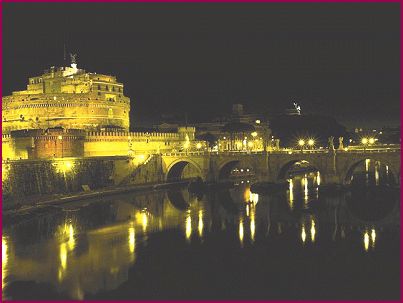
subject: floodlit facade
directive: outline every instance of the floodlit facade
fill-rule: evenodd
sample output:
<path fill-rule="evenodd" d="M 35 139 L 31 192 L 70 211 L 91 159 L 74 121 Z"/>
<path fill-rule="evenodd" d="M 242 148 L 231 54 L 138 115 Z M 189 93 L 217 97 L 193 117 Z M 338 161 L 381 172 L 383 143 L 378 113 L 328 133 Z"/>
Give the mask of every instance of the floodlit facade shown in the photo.
<path fill-rule="evenodd" d="M 87 72 L 82 69 L 78 69 L 74 62 L 70 67 L 62 67 L 58 68 L 52 67 L 43 74 L 39 76 L 29 78 L 26 90 L 13 92 L 10 96 L 2 97 L 2 133 L 6 134 L 13 130 L 28 129 L 43 129 L 55 127 L 61 127 L 70 129 L 99 130 L 103 127 L 113 127 L 128 131 L 129 125 L 130 99 L 124 95 L 124 86 L 113 76 Z"/>

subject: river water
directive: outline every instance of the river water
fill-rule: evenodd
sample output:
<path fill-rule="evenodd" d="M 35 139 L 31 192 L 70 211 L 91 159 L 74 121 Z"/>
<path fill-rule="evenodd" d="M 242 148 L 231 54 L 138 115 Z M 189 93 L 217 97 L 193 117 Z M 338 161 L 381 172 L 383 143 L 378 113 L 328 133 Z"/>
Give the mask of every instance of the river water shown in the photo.
<path fill-rule="evenodd" d="M 247 178 L 238 180 L 233 188 L 223 188 L 195 194 L 184 188 L 120 195 L 93 200 L 70 203 L 24 220 L 3 230 L 2 281 L 4 298 L 18 300 L 76 299 L 81 300 L 199 299 L 260 300 L 290 299 L 369 299 L 398 300 L 400 295 L 400 218 L 399 195 L 369 182 L 364 186 L 356 185 L 350 193 L 322 194 L 318 189 L 319 178 L 317 172 L 294 176 L 288 189 L 276 194 L 268 195 L 252 193 L 249 186 L 253 180 Z"/>

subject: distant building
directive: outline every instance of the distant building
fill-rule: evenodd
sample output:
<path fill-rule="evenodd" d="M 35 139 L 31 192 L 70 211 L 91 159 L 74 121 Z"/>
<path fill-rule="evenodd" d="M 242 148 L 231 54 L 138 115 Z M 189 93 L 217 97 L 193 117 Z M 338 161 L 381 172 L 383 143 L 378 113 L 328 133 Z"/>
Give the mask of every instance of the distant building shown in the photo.
<path fill-rule="evenodd" d="M 267 121 L 262 114 L 245 113 L 242 104 L 233 104 L 231 113 L 222 117 L 216 118 L 209 122 L 196 122 L 191 124 L 196 128 L 196 139 L 208 141 L 211 149 L 215 150 L 224 151 L 230 150 L 235 151 L 260 151 L 265 150 L 271 147 L 271 132 Z M 178 127 L 179 123 L 174 123 L 162 123 L 156 127 L 161 130 L 169 130 Z"/>

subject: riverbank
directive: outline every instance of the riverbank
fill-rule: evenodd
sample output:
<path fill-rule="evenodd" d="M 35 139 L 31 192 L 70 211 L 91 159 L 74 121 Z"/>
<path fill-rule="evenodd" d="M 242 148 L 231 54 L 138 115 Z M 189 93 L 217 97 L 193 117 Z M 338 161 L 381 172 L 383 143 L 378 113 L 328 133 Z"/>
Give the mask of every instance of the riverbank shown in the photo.
<path fill-rule="evenodd" d="M 95 190 L 86 191 L 77 193 L 72 193 L 61 195 L 60 194 L 37 197 L 26 197 L 25 201 L 19 203 L 14 207 L 7 209 L 3 209 L 3 217 L 13 215 L 24 212 L 30 212 L 37 209 L 52 206 L 62 205 L 69 202 L 79 201 L 89 199 L 133 192 L 139 192 L 163 189 L 169 187 L 189 184 L 192 181 L 186 180 L 186 181 L 166 183 L 152 183 L 128 185 L 123 187 L 112 187 Z"/>

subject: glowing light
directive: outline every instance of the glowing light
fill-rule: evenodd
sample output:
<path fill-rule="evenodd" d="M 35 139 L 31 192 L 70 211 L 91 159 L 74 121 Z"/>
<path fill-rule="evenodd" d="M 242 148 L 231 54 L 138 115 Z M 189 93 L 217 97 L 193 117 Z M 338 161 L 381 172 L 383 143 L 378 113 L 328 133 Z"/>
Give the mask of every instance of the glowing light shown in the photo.
<path fill-rule="evenodd" d="M 374 144 L 375 143 L 375 139 L 373 138 L 369 138 L 368 140 L 369 144 Z"/>
<path fill-rule="evenodd" d="M 253 132 L 251 133 L 252 137 L 256 137 L 258 135 L 257 132 Z"/>
<path fill-rule="evenodd" d="M 201 210 L 199 210 L 198 224 L 198 228 L 199 236 L 202 237 L 203 233 L 203 225 L 204 227 L 203 218 L 203 211 Z"/>
<path fill-rule="evenodd" d="M 320 186 L 321 182 L 321 176 L 319 170 L 317 173 L 317 180 L 316 178 L 317 182 L 317 185 Z"/>
<path fill-rule="evenodd" d="M 303 180 L 302 178 L 302 182 L 304 185 L 304 197 L 306 203 L 308 200 L 308 181 L 307 176 L 305 173 Z"/>
<path fill-rule="evenodd" d="M 253 147 L 253 142 L 249 141 L 248 143 L 248 147 L 251 148 Z"/>
<path fill-rule="evenodd" d="M 251 212 L 250 225 L 251 239 L 254 243 L 255 237 L 255 228 L 256 230 L 255 221 L 255 209 L 256 208 L 252 207 Z"/>
<path fill-rule="evenodd" d="M 243 221 L 244 220 L 240 219 L 239 226 L 239 236 L 241 247 L 243 247 L 244 234 L 244 230 Z"/>
<path fill-rule="evenodd" d="M 291 179 L 287 180 L 289 181 L 289 203 L 290 209 L 293 209 L 294 205 L 293 187 L 293 180 Z"/>
<path fill-rule="evenodd" d="M 59 140 L 62 140 L 63 138 L 60 134 L 58 137 Z"/>
<path fill-rule="evenodd" d="M 197 149 L 199 149 L 203 146 L 202 145 L 201 143 L 197 143 L 196 146 Z"/>
<path fill-rule="evenodd" d="M 190 211 L 187 215 L 185 222 L 185 235 L 187 240 L 189 241 L 192 233 L 192 226 L 190 213 Z"/>
<path fill-rule="evenodd" d="M 249 201 L 253 203 L 255 206 L 258 203 L 259 199 L 259 194 L 250 192 L 250 194 Z"/>
<path fill-rule="evenodd" d="M 7 238 L 4 236 L 2 236 L 2 289 L 4 288 L 5 284 L 5 280 L 8 270 L 8 247 Z"/>
<path fill-rule="evenodd" d="M 261 122 L 259 119 L 255 121 L 256 124 L 260 124 Z"/>
<path fill-rule="evenodd" d="M 362 138 L 361 143 L 365 145 L 366 144 L 368 143 L 368 139 L 366 138 Z"/>
<path fill-rule="evenodd" d="M 363 239 L 364 243 L 364 247 L 365 251 L 368 251 L 369 247 L 369 236 L 368 231 L 365 231 Z"/>
<path fill-rule="evenodd" d="M 370 159 L 366 159 L 365 162 L 365 171 L 368 172 L 369 171 Z"/>
<path fill-rule="evenodd" d="M 145 159 L 145 155 L 139 155 L 138 157 L 140 161 L 144 161 Z"/>
<path fill-rule="evenodd" d="M 299 139 L 298 141 L 298 145 L 302 147 L 303 146 L 305 145 L 305 141 L 303 139 Z"/>
<path fill-rule="evenodd" d="M 132 255 L 134 253 L 135 249 L 135 230 L 133 224 L 131 224 L 128 231 L 129 231 L 128 241 L 129 247 L 129 251 Z"/>
<path fill-rule="evenodd" d="M 372 229 L 371 232 L 371 237 L 372 245 L 373 249 L 375 247 L 376 237 L 376 233 L 375 229 Z"/>
<path fill-rule="evenodd" d="M 379 165 L 375 165 L 375 183 L 377 187 L 379 184 Z"/>
<path fill-rule="evenodd" d="M 308 145 L 312 147 L 313 145 L 314 147 L 315 141 L 313 139 L 309 139 L 308 141 Z"/>
<path fill-rule="evenodd" d="M 306 239 L 306 235 L 305 226 L 306 225 L 302 224 L 301 237 L 303 244 L 305 244 Z"/>
<path fill-rule="evenodd" d="M 312 218 L 311 223 L 311 231 L 310 229 L 311 235 L 311 241 L 314 242 L 315 242 L 316 229 L 315 226 L 315 222 Z"/>
<path fill-rule="evenodd" d="M 64 242 L 60 244 L 60 250 L 59 255 L 61 268 L 64 270 L 66 269 L 67 265 L 67 246 Z"/>
<path fill-rule="evenodd" d="M 148 220 L 147 213 L 144 211 L 143 211 L 141 216 L 142 218 L 142 224 L 143 232 L 147 232 L 146 231 L 148 224 Z"/>
<path fill-rule="evenodd" d="M 74 163 L 72 161 L 66 160 L 64 161 L 58 161 L 54 164 L 56 164 L 56 170 L 60 173 L 66 173 L 72 170 Z"/>
<path fill-rule="evenodd" d="M 68 230 L 69 236 L 67 244 L 68 244 L 68 247 L 70 251 L 74 250 L 76 242 L 75 244 L 74 231 L 74 229 L 72 224 L 69 224 Z"/>

